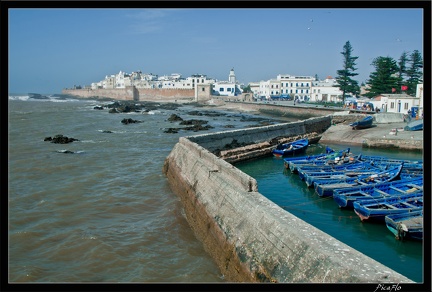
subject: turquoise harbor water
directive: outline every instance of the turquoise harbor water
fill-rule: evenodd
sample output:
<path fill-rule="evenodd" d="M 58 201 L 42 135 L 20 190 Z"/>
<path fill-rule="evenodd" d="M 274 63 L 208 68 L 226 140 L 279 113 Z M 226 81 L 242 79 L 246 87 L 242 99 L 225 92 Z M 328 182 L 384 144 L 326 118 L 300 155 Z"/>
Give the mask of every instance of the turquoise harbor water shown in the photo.
<path fill-rule="evenodd" d="M 164 133 L 165 129 L 179 126 L 166 120 L 173 112 L 185 119 L 205 119 L 214 128 L 200 133 L 205 133 L 242 128 L 257 124 L 257 120 L 245 119 L 247 114 L 229 111 L 223 116 L 190 116 L 190 111 L 203 111 L 213 110 L 185 106 L 174 110 L 156 110 L 146 113 L 109 114 L 107 110 L 93 110 L 101 102 L 66 99 L 32 100 L 25 96 L 16 95 L 9 98 L 8 113 L 8 283 L 224 283 L 225 279 L 212 259 L 194 236 L 186 220 L 179 199 L 170 189 L 162 171 L 164 161 L 180 137 L 199 133 L 183 131 L 173 134 Z M 398 242 L 383 226 L 363 224 L 351 212 L 341 210 L 329 199 L 319 199 L 294 175 L 284 172 L 283 160 L 270 157 L 242 163 L 238 167 L 258 180 L 259 191 L 297 216 L 415 281 L 422 281 L 422 244 L 418 242 Z M 80 140 L 67 144 L 53 144 L 43 139 L 60 134 Z M 120 122 L 124 117 L 143 121 L 140 123 L 125 125 Z M 421 154 L 404 152 L 403 158 L 421 159 Z M 378 154 L 399 155 L 393 152 L 374 151 Z M 311 146 L 308 151 L 322 151 L 318 146 Z"/>
<path fill-rule="evenodd" d="M 305 182 L 300 180 L 299 176 L 284 168 L 283 158 L 269 157 L 245 162 L 237 163 L 235 166 L 256 179 L 258 183 L 258 191 L 278 205 L 294 215 L 341 241 L 409 278 L 417 282 L 422 282 L 424 274 L 423 263 L 423 242 L 409 241 L 398 241 L 384 224 L 361 222 L 353 210 L 340 209 L 331 197 L 323 198 L 318 196 L 312 188 L 307 188 Z M 418 153 L 372 149 L 355 146 L 346 146 L 351 148 L 352 153 L 362 153 L 366 155 L 383 155 L 394 158 L 416 160 L 422 160 L 422 154 Z M 326 145 L 314 144 L 309 146 L 306 153 L 311 154 L 323 153 Z M 333 145 L 325 144 L 339 150 L 347 148 L 341 145 Z"/>

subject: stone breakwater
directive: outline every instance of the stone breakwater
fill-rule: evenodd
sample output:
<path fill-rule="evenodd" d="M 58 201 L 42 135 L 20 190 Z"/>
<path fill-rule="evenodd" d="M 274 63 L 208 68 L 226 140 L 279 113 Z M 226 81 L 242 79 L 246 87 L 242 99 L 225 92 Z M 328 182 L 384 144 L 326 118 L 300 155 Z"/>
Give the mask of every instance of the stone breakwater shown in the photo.
<path fill-rule="evenodd" d="M 331 115 L 292 123 L 185 137 L 181 137 L 164 162 L 163 170 L 173 191 L 179 196 L 185 209 L 186 217 L 197 238 L 202 242 L 206 250 L 214 259 L 227 281 L 236 282 L 310 283 L 414 283 L 407 278 L 341 242 L 284 210 L 260 194 L 256 180 L 213 153 L 236 140 L 240 143 L 253 144 L 263 143 L 278 137 L 290 137 L 312 133 L 322 134 L 331 124 Z"/>

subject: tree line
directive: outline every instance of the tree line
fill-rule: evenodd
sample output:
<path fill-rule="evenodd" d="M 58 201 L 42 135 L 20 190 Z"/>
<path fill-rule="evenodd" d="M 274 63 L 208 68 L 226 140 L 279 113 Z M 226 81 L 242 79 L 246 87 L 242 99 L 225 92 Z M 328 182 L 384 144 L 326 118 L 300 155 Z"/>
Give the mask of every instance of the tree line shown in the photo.
<path fill-rule="evenodd" d="M 398 61 L 390 57 L 377 57 L 373 59 L 371 65 L 375 67 L 375 71 L 371 73 L 366 83 L 369 87 L 365 96 L 370 98 L 382 94 L 386 94 L 405 93 L 414 96 L 416 92 L 416 85 L 423 82 L 423 60 L 419 50 L 415 50 L 411 53 L 403 52 Z M 343 57 L 343 69 L 337 70 L 336 85 L 343 93 L 342 95 L 343 103 L 345 103 L 345 98 L 348 93 L 354 96 L 359 96 L 360 92 L 360 87 L 357 81 L 352 78 L 358 75 L 356 65 L 357 56 L 352 56 L 352 46 L 348 40 L 345 44 L 341 53 Z"/>

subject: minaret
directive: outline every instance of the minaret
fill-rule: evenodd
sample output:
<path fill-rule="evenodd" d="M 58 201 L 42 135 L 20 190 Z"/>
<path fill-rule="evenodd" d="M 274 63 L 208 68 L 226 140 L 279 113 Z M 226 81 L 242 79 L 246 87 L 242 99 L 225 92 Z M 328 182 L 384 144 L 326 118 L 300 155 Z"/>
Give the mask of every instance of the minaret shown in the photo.
<path fill-rule="evenodd" d="M 229 76 L 229 82 L 232 83 L 236 83 L 235 72 L 234 74 L 234 69 L 231 69 Z"/>

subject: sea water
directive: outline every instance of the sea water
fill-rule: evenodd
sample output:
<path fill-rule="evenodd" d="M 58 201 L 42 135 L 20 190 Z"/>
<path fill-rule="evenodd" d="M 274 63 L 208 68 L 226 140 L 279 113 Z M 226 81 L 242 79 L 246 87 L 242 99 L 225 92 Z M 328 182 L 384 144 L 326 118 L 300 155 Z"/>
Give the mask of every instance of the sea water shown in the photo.
<path fill-rule="evenodd" d="M 226 281 L 215 263 L 195 237 L 187 222 L 179 199 L 170 189 L 166 178 L 162 172 L 163 163 L 180 137 L 197 133 L 182 131 L 173 134 L 163 133 L 167 128 L 178 127 L 178 123 L 169 122 L 168 117 L 174 113 L 185 119 L 206 119 L 213 128 L 203 133 L 225 130 L 228 126 L 237 129 L 252 126 L 257 122 L 244 119 L 246 114 L 229 112 L 225 116 L 199 117 L 189 115 L 190 110 L 198 110 L 187 106 L 172 110 L 158 110 L 147 113 L 129 113 L 111 114 L 106 110 L 94 110 L 102 102 L 91 100 L 60 99 L 53 96 L 46 100 L 34 100 L 25 95 L 9 95 L 8 111 L 8 283 L 221 283 Z M 270 157 L 243 163 L 239 167 L 257 179 L 260 192 L 297 216 L 415 281 L 422 281 L 422 244 L 417 242 L 400 242 L 379 226 L 363 224 L 353 215 L 336 208 L 330 200 L 318 199 L 293 176 L 283 172 L 283 162 Z M 67 144 L 55 144 L 43 140 L 59 134 L 80 140 Z M 124 118 L 132 118 L 143 122 L 125 125 L 120 122 Z M 415 160 L 420 154 L 407 154 Z"/>

